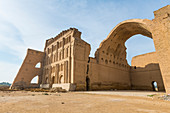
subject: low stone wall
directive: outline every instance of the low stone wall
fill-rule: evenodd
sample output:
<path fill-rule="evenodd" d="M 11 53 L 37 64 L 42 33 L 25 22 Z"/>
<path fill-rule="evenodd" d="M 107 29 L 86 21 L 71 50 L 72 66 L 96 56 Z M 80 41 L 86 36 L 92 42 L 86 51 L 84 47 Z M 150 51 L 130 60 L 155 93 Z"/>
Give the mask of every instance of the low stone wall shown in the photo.
<path fill-rule="evenodd" d="M 50 84 L 40 84 L 40 88 L 50 88 Z"/>
<path fill-rule="evenodd" d="M 58 87 L 62 87 L 61 88 L 66 90 L 67 91 L 75 91 L 76 89 L 76 85 L 71 83 L 63 83 L 61 84 L 54 84 L 53 83 L 52 88 Z"/>
<path fill-rule="evenodd" d="M 131 67 L 131 73 L 130 71 L 131 79 L 131 83 L 132 89 L 137 90 L 149 90 L 153 91 L 152 81 L 153 83 L 154 81 L 158 84 L 157 85 L 159 91 L 163 91 L 165 90 L 164 87 L 163 81 L 161 73 L 159 66 L 159 64 L 149 64 L 144 67 Z"/>
<path fill-rule="evenodd" d="M 92 83 L 91 86 L 91 90 L 129 90 L 132 88 L 127 84 L 114 83 L 106 84 L 102 83 L 104 84 L 101 83 L 101 84 Z"/>

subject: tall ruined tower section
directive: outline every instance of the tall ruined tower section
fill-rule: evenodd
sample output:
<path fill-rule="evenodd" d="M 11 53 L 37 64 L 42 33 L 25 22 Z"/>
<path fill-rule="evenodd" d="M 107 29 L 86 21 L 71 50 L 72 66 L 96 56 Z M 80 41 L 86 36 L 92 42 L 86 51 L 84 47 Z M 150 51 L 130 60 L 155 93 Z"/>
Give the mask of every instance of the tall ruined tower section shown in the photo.
<path fill-rule="evenodd" d="M 42 83 L 41 87 L 47 88 L 50 87 L 61 87 L 67 90 L 75 90 L 76 88 L 75 82 L 78 77 L 84 76 L 85 72 L 81 74 L 77 73 L 77 71 L 82 69 L 81 66 L 82 67 L 78 61 L 78 60 L 83 61 L 87 60 L 90 52 L 90 45 L 85 42 L 81 39 L 81 32 L 74 28 L 70 28 L 70 29 L 63 31 L 60 34 L 53 38 L 46 40 L 46 42 L 44 50 L 45 56 L 43 70 Z M 80 67 L 76 67 L 78 66 L 76 65 L 80 65 Z M 88 46 L 86 50 L 86 45 Z M 83 66 L 85 65 L 83 64 L 82 64 Z"/>
<path fill-rule="evenodd" d="M 152 21 L 151 29 L 152 29 L 154 43 L 157 55 L 157 59 L 158 59 L 162 75 L 163 80 L 165 87 L 166 93 L 170 94 L 170 56 L 169 58 L 170 52 L 170 5 L 168 5 L 156 11 L 154 11 L 154 15 L 155 17 Z"/>
<path fill-rule="evenodd" d="M 13 88 L 26 88 L 35 87 L 39 87 L 40 83 L 41 85 L 42 80 L 43 66 L 42 68 L 44 57 L 44 52 L 39 51 L 31 49 L 28 49 L 27 52 L 27 54 L 17 74 L 11 86 L 10 85 L 11 90 Z M 38 83 L 36 84 L 31 84 L 31 80 L 35 77 L 38 76 Z M 40 63 L 40 67 L 37 68 L 36 66 L 39 62 Z"/>

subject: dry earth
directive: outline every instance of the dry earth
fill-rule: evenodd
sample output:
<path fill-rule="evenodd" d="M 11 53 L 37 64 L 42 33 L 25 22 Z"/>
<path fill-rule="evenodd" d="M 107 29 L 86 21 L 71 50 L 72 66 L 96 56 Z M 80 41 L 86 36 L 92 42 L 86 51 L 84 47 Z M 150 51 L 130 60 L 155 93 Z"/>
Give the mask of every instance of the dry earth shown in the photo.
<path fill-rule="evenodd" d="M 79 92 L 57 93 L 36 92 L 24 91 L 0 91 L 0 113 L 170 113 L 170 101 L 166 101 L 164 100 L 158 99 L 158 96 L 165 94 L 163 93 L 135 91 L 111 91 Z M 153 94 L 157 94 L 154 97 Z M 149 95 L 151 96 L 146 96 Z"/>

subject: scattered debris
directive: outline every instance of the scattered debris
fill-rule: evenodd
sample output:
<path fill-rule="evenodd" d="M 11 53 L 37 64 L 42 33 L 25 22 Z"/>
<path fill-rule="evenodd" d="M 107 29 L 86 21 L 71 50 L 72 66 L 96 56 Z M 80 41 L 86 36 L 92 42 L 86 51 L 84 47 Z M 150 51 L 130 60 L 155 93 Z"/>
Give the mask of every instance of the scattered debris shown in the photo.
<path fill-rule="evenodd" d="M 62 96 L 60 94 L 56 94 L 56 96 Z"/>
<path fill-rule="evenodd" d="M 49 92 L 51 90 L 47 89 L 37 88 L 28 88 L 23 90 L 25 90 L 25 91 L 38 92 Z"/>
<path fill-rule="evenodd" d="M 41 93 L 44 95 L 50 95 L 47 93 Z"/>
<path fill-rule="evenodd" d="M 164 95 L 158 98 L 162 99 L 160 100 L 163 100 L 170 101 L 170 95 Z"/>
<path fill-rule="evenodd" d="M 62 87 L 54 87 L 56 88 L 52 88 L 51 87 L 50 92 L 61 92 L 63 93 L 68 92 L 66 90 L 61 88 Z"/>

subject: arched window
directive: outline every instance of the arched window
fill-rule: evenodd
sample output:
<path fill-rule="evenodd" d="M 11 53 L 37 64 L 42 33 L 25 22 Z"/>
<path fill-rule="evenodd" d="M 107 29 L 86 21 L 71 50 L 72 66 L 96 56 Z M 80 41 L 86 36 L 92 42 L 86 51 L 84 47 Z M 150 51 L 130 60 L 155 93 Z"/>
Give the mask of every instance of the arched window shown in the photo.
<path fill-rule="evenodd" d="M 105 63 L 108 64 L 108 60 L 106 58 Z"/>
<path fill-rule="evenodd" d="M 51 50 L 52 48 L 52 53 L 54 51 L 54 47 L 53 44 Z"/>
<path fill-rule="evenodd" d="M 66 39 L 66 43 L 68 43 L 68 36 Z"/>
<path fill-rule="evenodd" d="M 61 71 L 63 71 L 64 66 L 65 65 L 61 64 Z"/>
<path fill-rule="evenodd" d="M 31 85 L 33 83 L 34 84 L 38 84 L 38 75 L 36 76 L 31 80 Z"/>
<path fill-rule="evenodd" d="M 59 63 L 58 67 L 59 71 L 61 71 L 60 67 L 61 67 Z"/>
<path fill-rule="evenodd" d="M 53 62 L 57 61 L 55 60 L 56 56 L 54 54 L 53 58 Z"/>
<path fill-rule="evenodd" d="M 60 43 L 60 47 L 62 47 L 62 40 Z"/>
<path fill-rule="evenodd" d="M 63 38 L 63 45 L 65 45 L 65 38 Z"/>
<path fill-rule="evenodd" d="M 64 79 L 63 75 L 60 75 L 59 79 L 59 83 L 64 83 Z"/>
<path fill-rule="evenodd" d="M 36 64 L 35 68 L 41 68 L 41 63 L 40 62 Z"/>
<path fill-rule="evenodd" d="M 53 76 L 52 79 L 52 84 L 54 84 L 55 80 L 55 76 Z"/>
<path fill-rule="evenodd" d="M 61 60 L 61 52 L 59 52 L 59 60 Z"/>
<path fill-rule="evenodd" d="M 47 85 L 48 81 L 48 77 L 46 77 L 45 82 Z"/>
<path fill-rule="evenodd" d="M 66 50 L 66 59 L 68 56 L 68 47 Z"/>
<path fill-rule="evenodd" d="M 69 36 L 68 39 L 69 42 L 71 42 L 71 36 Z"/>

